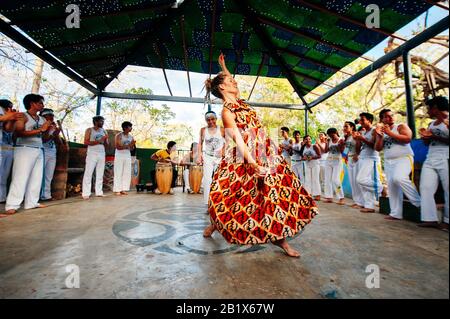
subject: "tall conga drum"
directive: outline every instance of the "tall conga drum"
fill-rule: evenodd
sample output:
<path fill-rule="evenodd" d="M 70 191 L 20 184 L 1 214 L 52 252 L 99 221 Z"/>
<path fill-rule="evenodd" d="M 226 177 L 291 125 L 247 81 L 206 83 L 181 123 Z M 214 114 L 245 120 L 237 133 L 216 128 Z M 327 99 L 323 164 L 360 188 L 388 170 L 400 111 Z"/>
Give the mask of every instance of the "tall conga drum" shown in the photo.
<path fill-rule="evenodd" d="M 203 166 L 197 165 L 191 165 L 189 169 L 189 178 L 190 188 L 193 193 L 199 193 L 201 188 L 203 173 Z"/>
<path fill-rule="evenodd" d="M 172 165 L 169 163 L 159 163 L 159 161 L 156 165 L 156 179 L 157 187 L 161 194 L 166 194 L 170 192 L 172 181 L 173 176 Z"/>

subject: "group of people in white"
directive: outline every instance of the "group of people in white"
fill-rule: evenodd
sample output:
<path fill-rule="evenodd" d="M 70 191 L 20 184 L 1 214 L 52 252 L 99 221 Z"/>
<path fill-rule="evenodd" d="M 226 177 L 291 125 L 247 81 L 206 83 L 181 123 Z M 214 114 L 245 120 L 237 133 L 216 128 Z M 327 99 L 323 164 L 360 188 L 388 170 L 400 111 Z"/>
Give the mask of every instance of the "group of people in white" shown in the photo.
<path fill-rule="evenodd" d="M 399 220 L 403 218 L 403 200 L 405 195 L 411 204 L 421 209 L 421 227 L 438 227 L 448 231 L 449 209 L 449 182 L 448 178 L 449 164 L 449 139 L 448 98 L 438 96 L 426 101 L 428 114 L 433 120 L 428 127 L 419 130 L 420 137 L 429 148 L 420 176 L 420 190 L 416 188 L 413 180 L 414 168 L 414 153 L 410 143 L 413 136 L 411 129 L 405 123 L 396 123 L 394 113 L 388 109 L 383 109 L 379 114 L 379 122 L 374 126 L 374 116 L 366 112 L 360 113 L 358 121 L 348 121 L 344 123 L 341 136 L 336 128 L 329 128 L 326 132 L 320 132 L 314 145 L 310 136 L 306 135 L 301 139 L 299 131 L 294 131 L 292 140 L 289 136 L 289 130 L 286 126 L 280 129 L 283 139 L 280 145 L 280 152 L 287 161 L 306 189 L 317 200 L 321 200 L 322 193 L 326 203 L 332 203 L 335 196 L 338 205 L 345 205 L 343 188 L 344 164 L 347 168 L 353 202 L 351 206 L 365 213 L 375 212 L 376 204 L 384 189 L 383 180 L 385 178 L 389 198 L 390 214 L 385 218 L 391 220 Z M 440 182 L 444 192 L 444 203 L 443 223 L 439 222 L 438 214 L 434 197 Z M 380 156 L 382 150 L 384 154 L 384 170 L 383 172 Z"/>
<path fill-rule="evenodd" d="M 383 109 L 379 114 L 379 123 L 374 126 L 374 116 L 366 112 L 361 113 L 358 120 L 345 122 L 342 129 L 342 138 L 336 128 L 330 128 L 325 132 L 320 132 L 314 144 L 310 135 L 301 137 L 300 131 L 294 131 L 290 140 L 288 127 L 281 127 L 280 152 L 309 193 L 318 201 L 323 197 L 325 203 L 332 203 L 335 196 L 338 205 L 345 205 L 342 182 L 344 174 L 343 165 L 347 167 L 353 202 L 351 206 L 365 213 L 375 212 L 376 204 L 383 191 L 382 180 L 385 176 L 389 196 L 390 214 L 387 219 L 398 220 L 403 218 L 403 196 L 407 197 L 411 204 L 421 208 L 421 226 L 448 229 L 449 209 L 449 186 L 448 182 L 449 160 L 449 139 L 448 98 L 439 96 L 426 101 L 428 113 L 433 120 L 428 127 L 419 130 L 420 136 L 428 147 L 428 153 L 422 168 L 419 191 L 412 180 L 414 156 L 410 143 L 413 135 L 411 129 L 405 123 L 396 123 L 394 113 L 388 109 Z M 27 112 L 17 112 L 9 100 L 0 100 L 0 147 L 0 202 L 5 202 L 5 213 L 0 216 L 15 214 L 23 202 L 25 209 L 44 207 L 39 200 L 51 200 L 51 185 L 56 163 L 56 146 L 66 143 L 60 136 L 61 128 L 55 123 L 53 111 L 44 107 L 44 98 L 36 94 L 27 94 L 22 101 Z M 203 184 L 204 204 L 208 204 L 209 190 L 213 174 L 223 155 L 225 142 L 225 133 L 223 128 L 217 125 L 217 115 L 212 110 L 205 114 L 206 126 L 201 129 L 199 142 L 192 144 L 189 154 L 179 162 L 176 158 L 176 143 L 172 141 L 168 143 L 167 149 L 156 152 L 151 158 L 157 161 L 167 161 L 185 166 L 184 179 L 189 192 L 188 168 L 192 165 L 203 165 Z M 93 119 L 93 127 L 88 128 L 85 133 L 84 144 L 88 147 L 82 186 L 82 198 L 88 200 L 91 195 L 92 179 L 95 171 L 95 195 L 103 198 L 103 177 L 105 166 L 105 148 L 108 144 L 108 135 L 103 128 L 104 118 L 96 115 Z M 131 152 L 136 146 L 136 142 L 130 133 L 132 129 L 132 122 L 122 122 L 122 131 L 115 136 L 114 182 L 113 191 L 117 196 L 126 195 L 130 189 L 131 173 Z M 434 195 L 440 182 L 444 191 L 444 206 L 443 223 L 439 222 Z M 384 174 L 382 169 L 380 151 L 384 152 Z M 11 182 L 7 193 L 8 177 Z"/>
<path fill-rule="evenodd" d="M 23 203 L 24 209 L 32 209 L 45 207 L 40 201 L 52 200 L 51 185 L 57 163 L 57 146 L 67 146 L 66 141 L 60 137 L 61 127 L 55 122 L 54 113 L 51 109 L 44 107 L 44 97 L 37 94 L 27 94 L 22 101 L 26 112 L 17 112 L 10 100 L 0 100 L 0 134 L 2 138 L 0 142 L 0 202 L 5 203 L 5 211 L 0 217 L 4 217 L 16 213 Z M 86 130 L 84 142 L 87 147 L 87 155 L 83 180 L 82 195 L 84 199 L 89 199 L 91 192 L 91 183 L 94 171 L 96 175 L 95 196 L 103 196 L 103 179 L 105 164 L 105 147 L 108 143 L 108 136 L 103 128 L 104 118 L 96 115 L 93 119 L 93 127 Z M 125 195 L 130 188 L 131 174 L 131 159 L 130 150 L 135 147 L 135 142 L 130 133 L 133 126 L 129 121 L 122 124 L 123 131 L 115 136 L 114 189 L 115 195 Z M 8 191 L 8 179 L 11 179 Z"/>

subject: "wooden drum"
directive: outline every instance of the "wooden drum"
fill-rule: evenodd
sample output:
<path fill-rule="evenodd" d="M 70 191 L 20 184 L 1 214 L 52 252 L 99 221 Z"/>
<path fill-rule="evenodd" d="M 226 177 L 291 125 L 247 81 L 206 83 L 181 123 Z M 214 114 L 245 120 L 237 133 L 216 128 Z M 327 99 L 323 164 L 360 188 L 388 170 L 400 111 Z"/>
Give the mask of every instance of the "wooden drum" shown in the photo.
<path fill-rule="evenodd" d="M 199 165 L 191 165 L 189 169 L 189 177 L 190 189 L 191 189 L 193 193 L 199 193 L 201 188 L 203 172 L 203 167 Z"/>
<path fill-rule="evenodd" d="M 169 193 L 171 188 L 173 175 L 172 166 L 170 163 L 157 163 L 156 166 L 156 179 L 157 187 L 161 194 L 165 194 Z"/>

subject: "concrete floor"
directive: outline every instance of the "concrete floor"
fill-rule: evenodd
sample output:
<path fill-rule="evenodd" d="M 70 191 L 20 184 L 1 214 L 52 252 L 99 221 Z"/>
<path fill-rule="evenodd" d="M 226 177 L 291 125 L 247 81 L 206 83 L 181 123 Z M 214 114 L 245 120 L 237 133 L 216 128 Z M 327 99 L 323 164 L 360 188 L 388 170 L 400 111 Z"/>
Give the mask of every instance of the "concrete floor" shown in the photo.
<path fill-rule="evenodd" d="M 175 196 L 130 193 L 127 197 L 108 196 L 89 200 L 71 199 L 50 203 L 48 208 L 21 212 L 16 215 L 0 219 L 0 298 L 410 298 L 449 298 L 449 233 L 433 229 L 422 229 L 407 221 L 387 221 L 381 214 L 363 214 L 349 207 L 320 203 L 320 213 L 301 235 L 291 240 L 291 245 L 302 252 L 301 259 L 288 258 L 279 248 L 270 245 L 250 247 L 231 246 L 216 232 L 210 240 L 202 238 L 202 231 L 208 220 L 200 195 L 187 195 L 178 189 Z M 66 288 L 66 265 L 76 264 L 80 271 L 80 289 Z M 379 265 L 380 272 L 380 288 L 366 288 L 366 267 L 371 264 Z"/>

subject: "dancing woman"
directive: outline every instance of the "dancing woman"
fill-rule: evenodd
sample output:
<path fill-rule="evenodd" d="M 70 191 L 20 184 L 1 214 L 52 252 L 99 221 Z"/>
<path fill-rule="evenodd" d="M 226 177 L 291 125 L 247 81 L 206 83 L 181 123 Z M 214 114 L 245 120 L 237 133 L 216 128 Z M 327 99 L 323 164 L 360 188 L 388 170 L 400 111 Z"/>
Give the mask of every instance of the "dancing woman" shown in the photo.
<path fill-rule="evenodd" d="M 215 96 L 222 99 L 224 103 L 222 116 L 226 137 L 225 154 L 213 177 L 208 205 L 208 209 L 212 225 L 208 226 L 203 233 L 206 238 L 210 236 L 216 228 L 230 244 L 261 244 L 270 242 L 282 248 L 288 256 L 297 257 L 301 255 L 289 245 L 286 238 L 294 236 L 306 226 L 318 212 L 315 202 L 303 187 L 284 159 L 277 154 L 277 147 L 267 136 L 255 111 L 239 98 L 239 90 L 236 82 L 226 67 L 222 53 L 218 60 L 223 71 L 214 78 L 206 81 L 206 88 Z"/>

